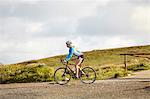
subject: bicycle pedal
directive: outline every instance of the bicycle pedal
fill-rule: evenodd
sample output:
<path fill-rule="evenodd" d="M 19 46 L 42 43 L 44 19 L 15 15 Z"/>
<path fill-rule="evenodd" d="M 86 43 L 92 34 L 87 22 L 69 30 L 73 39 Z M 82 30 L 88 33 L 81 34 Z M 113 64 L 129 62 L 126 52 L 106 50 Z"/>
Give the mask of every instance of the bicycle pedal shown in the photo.
<path fill-rule="evenodd" d="M 85 75 L 83 73 L 80 75 Z"/>
<path fill-rule="evenodd" d="M 66 73 L 66 74 L 70 74 L 68 70 Z"/>
<path fill-rule="evenodd" d="M 74 79 L 77 79 L 77 77 L 75 76 L 71 77 Z"/>

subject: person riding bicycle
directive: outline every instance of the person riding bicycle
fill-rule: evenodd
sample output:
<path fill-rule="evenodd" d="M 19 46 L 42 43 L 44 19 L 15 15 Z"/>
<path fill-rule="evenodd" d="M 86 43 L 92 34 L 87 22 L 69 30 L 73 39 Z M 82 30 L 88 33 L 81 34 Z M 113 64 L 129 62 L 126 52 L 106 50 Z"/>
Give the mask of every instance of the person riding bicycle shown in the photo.
<path fill-rule="evenodd" d="M 82 61 L 83 63 L 84 58 L 83 53 L 79 51 L 75 48 L 75 45 L 74 47 L 71 41 L 67 41 L 66 44 L 66 45 L 69 49 L 69 53 L 66 58 L 65 60 L 64 58 L 64 62 L 65 62 L 69 61 L 72 57 L 73 55 L 77 56 L 76 62 L 75 67 L 76 65 L 76 77 L 79 78 L 79 70 L 81 66 Z"/>

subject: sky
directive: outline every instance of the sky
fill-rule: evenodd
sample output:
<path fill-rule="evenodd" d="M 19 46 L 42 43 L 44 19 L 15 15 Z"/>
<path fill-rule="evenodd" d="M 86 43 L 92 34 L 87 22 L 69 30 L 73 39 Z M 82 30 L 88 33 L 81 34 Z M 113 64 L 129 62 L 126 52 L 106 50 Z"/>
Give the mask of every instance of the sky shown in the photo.
<path fill-rule="evenodd" d="M 77 48 L 81 51 L 87 51 L 97 49 L 104 49 L 111 48 L 132 46 L 143 45 L 149 45 L 150 43 L 150 0 L 0 0 L 0 63 L 9 64 L 16 63 L 29 60 L 37 59 L 59 55 L 68 53 L 68 48 L 66 48 L 65 43 L 67 40 L 71 40 Z"/>

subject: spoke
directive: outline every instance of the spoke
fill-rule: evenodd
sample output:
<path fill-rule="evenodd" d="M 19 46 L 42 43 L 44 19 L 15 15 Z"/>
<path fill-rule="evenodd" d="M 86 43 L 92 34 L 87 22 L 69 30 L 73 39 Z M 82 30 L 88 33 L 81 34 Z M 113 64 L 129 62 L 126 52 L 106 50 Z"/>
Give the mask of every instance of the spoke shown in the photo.
<path fill-rule="evenodd" d="M 68 83 L 71 77 L 69 73 L 66 71 L 65 73 L 65 68 L 59 68 L 55 71 L 54 78 L 56 82 L 57 83 L 61 85 Z"/>
<path fill-rule="evenodd" d="M 82 74 L 80 80 L 84 83 L 89 84 L 94 82 L 96 78 L 96 74 L 94 70 L 90 67 L 86 67 L 82 69 Z"/>

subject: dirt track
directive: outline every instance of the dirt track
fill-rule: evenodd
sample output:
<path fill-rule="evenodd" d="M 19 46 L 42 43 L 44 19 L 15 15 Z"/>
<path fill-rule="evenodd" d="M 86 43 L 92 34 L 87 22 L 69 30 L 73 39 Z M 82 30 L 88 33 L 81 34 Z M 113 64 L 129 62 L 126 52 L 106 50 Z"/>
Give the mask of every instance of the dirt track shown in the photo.
<path fill-rule="evenodd" d="M 131 77 L 127 78 L 121 79 L 103 80 L 97 81 L 93 84 L 89 85 L 82 84 L 80 81 L 72 81 L 67 85 L 65 85 L 63 86 L 52 83 L 29 83 L 9 84 L 0 84 L 0 99 L 150 99 L 150 78 L 134 78 Z"/>

